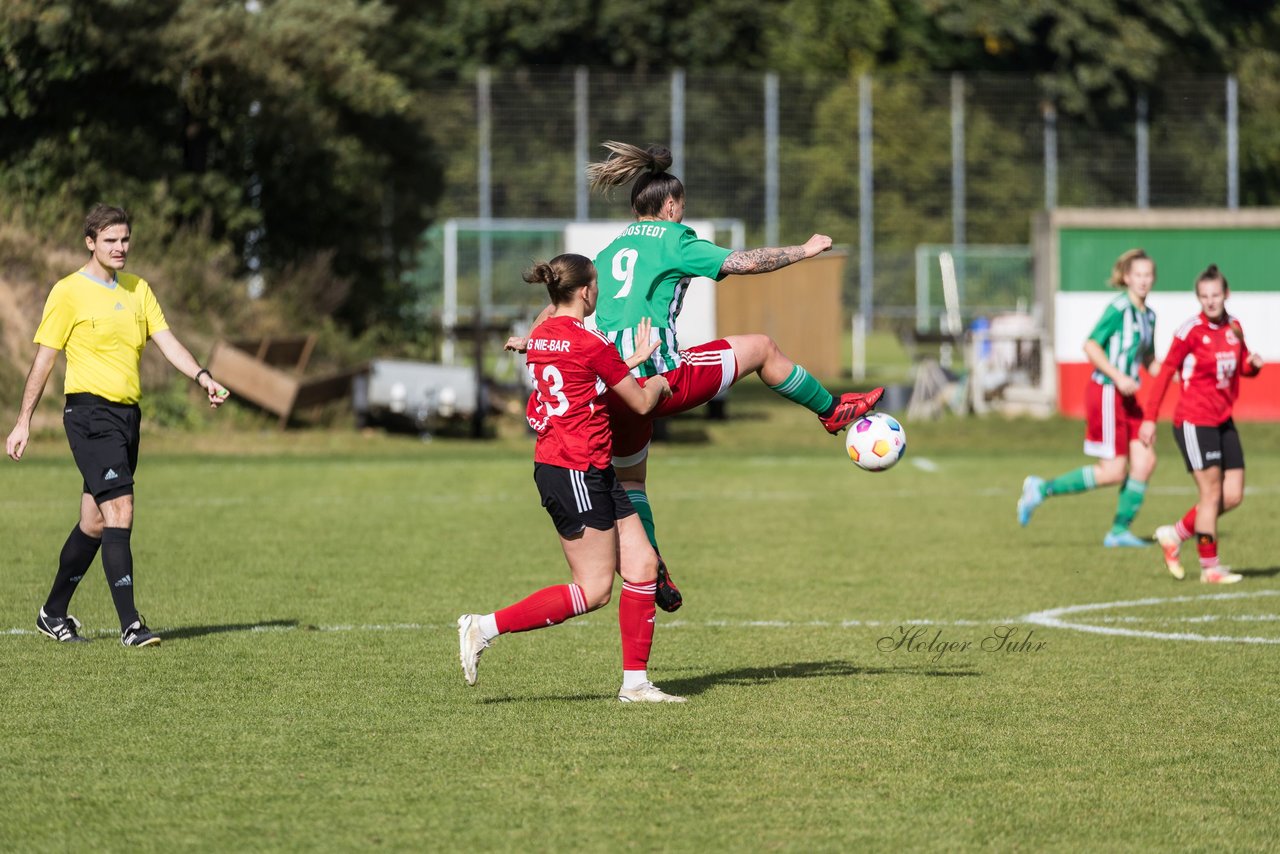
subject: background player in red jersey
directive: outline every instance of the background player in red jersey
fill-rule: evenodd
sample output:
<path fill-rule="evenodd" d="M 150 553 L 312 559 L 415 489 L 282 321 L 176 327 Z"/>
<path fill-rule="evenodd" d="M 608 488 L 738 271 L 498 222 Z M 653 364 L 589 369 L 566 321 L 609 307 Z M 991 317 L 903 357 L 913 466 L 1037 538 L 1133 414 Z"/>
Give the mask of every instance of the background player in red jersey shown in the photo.
<path fill-rule="evenodd" d="M 1156 537 L 1163 549 L 1168 571 L 1179 580 L 1185 576 L 1177 553 L 1182 542 L 1196 535 L 1203 583 L 1237 583 L 1242 577 L 1219 564 L 1216 537 L 1218 516 L 1239 506 L 1244 496 L 1244 455 L 1231 412 L 1239 391 L 1239 376 L 1255 376 L 1263 366 L 1261 356 L 1248 350 L 1239 321 L 1227 313 L 1224 303 L 1229 295 L 1228 283 L 1216 265 L 1210 265 L 1196 280 L 1195 291 L 1203 311 L 1178 328 L 1164 362 L 1168 367 L 1157 380 L 1145 408 L 1139 439 L 1149 446 L 1154 442 L 1156 417 L 1174 369 L 1181 374 L 1182 392 L 1174 414 L 1174 436 L 1198 487 L 1198 501 L 1176 524 L 1158 527 Z"/>
<path fill-rule="evenodd" d="M 532 331 L 526 343 L 527 364 L 535 385 L 527 417 L 536 434 L 534 477 L 546 509 L 556 526 L 574 581 L 546 588 L 488 615 L 464 614 L 458 619 L 461 662 L 467 684 L 476 684 L 479 656 L 498 635 L 547 627 L 604 606 L 610 599 L 615 572 L 623 577 L 619 616 L 623 656 L 623 683 L 618 695 L 622 702 L 684 702 L 684 698 L 667 694 L 648 680 L 647 667 L 653 637 L 658 558 L 612 467 L 609 413 L 603 398 L 607 389 L 636 412 L 647 413 L 672 392 L 664 377 L 652 377 L 642 386 L 629 371 L 656 349 L 646 323 L 637 331 L 645 343 L 626 363 L 603 334 L 586 328 L 582 320 L 593 312 L 599 295 L 594 264 L 583 255 L 563 254 L 526 272 L 525 281 L 545 283 L 555 310 Z"/>

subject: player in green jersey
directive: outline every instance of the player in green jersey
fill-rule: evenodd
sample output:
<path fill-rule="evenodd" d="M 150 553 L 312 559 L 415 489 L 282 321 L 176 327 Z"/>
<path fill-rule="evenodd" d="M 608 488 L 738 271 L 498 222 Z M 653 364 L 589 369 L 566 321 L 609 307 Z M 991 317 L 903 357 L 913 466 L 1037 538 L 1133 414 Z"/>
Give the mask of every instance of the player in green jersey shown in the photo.
<path fill-rule="evenodd" d="M 648 416 L 627 415 L 623 406 L 610 406 L 614 466 L 657 551 L 652 512 L 646 492 L 647 458 L 653 418 L 673 415 L 703 405 L 743 377 L 754 373 L 779 394 L 813 411 L 826 431 L 835 434 L 876 405 L 884 389 L 834 396 L 804 369 L 788 358 L 768 334 L 733 335 L 685 350 L 680 349 L 675 328 L 687 288 L 694 276 L 719 280 L 727 276 L 767 273 L 818 255 L 832 248 L 831 238 L 817 233 L 802 245 L 733 251 L 701 239 L 683 223 L 686 196 L 681 181 L 667 172 L 673 160 L 669 150 L 661 146 L 639 147 L 617 142 L 604 143 L 612 156 L 588 167 L 589 182 L 598 190 L 632 183 L 631 202 L 636 220 L 597 257 L 600 293 L 595 321 L 625 359 L 635 351 L 634 330 L 642 319 L 648 319 L 660 344 L 650 358 L 633 370 L 638 377 L 666 376 L 674 392 Z M 658 606 L 675 611 L 681 601 L 664 564 L 660 563 Z"/>
<path fill-rule="evenodd" d="M 1154 447 L 1139 440 L 1139 430 L 1144 416 L 1136 395 L 1139 388 L 1139 367 L 1146 367 L 1154 376 L 1160 369 L 1154 361 L 1154 336 L 1155 314 L 1145 303 L 1155 281 L 1155 262 L 1140 248 L 1124 252 L 1115 263 L 1109 283 L 1126 291 L 1110 302 L 1083 347 L 1094 369 L 1086 391 L 1086 423 L 1085 454 L 1098 458 L 1098 462 L 1065 473 L 1048 481 L 1031 475 L 1025 479 L 1018 505 L 1018 521 L 1027 526 L 1034 510 L 1048 497 L 1081 493 L 1098 487 L 1122 484 L 1113 524 L 1102 543 L 1108 547 L 1145 547 L 1151 543 L 1132 534 L 1130 527 L 1144 500 L 1148 482 L 1157 462 Z"/>

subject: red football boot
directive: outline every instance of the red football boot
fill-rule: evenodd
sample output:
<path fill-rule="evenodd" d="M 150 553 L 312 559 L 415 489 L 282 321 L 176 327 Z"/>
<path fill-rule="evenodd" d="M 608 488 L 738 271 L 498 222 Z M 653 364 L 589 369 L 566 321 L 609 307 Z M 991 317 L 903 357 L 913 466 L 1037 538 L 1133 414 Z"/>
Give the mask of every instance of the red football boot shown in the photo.
<path fill-rule="evenodd" d="M 841 395 L 834 411 L 829 417 L 819 417 L 820 422 L 829 433 L 836 434 L 858 418 L 874 408 L 884 393 L 884 388 L 880 387 L 866 393 L 847 392 Z"/>

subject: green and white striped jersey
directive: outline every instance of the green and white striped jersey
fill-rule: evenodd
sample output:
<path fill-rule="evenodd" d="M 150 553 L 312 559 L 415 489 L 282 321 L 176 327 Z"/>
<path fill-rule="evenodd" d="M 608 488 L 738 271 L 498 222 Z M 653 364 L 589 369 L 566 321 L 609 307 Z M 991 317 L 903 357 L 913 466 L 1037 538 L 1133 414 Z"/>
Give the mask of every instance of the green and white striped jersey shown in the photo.
<path fill-rule="evenodd" d="M 1155 312 L 1150 308 L 1136 309 L 1126 292 L 1112 299 L 1088 338 L 1099 344 L 1107 355 L 1108 361 L 1121 372 L 1135 380 L 1139 378 L 1139 370 L 1154 351 Z M 1113 383 L 1105 374 L 1095 369 L 1092 373 L 1092 381 L 1106 385 Z"/>
<path fill-rule="evenodd" d="M 692 229 L 680 223 L 665 221 L 640 221 L 630 225 L 595 258 L 600 293 L 595 314 L 595 323 L 614 345 L 624 360 L 635 351 L 634 335 L 636 324 L 648 317 L 660 344 L 649 359 L 632 371 L 636 376 L 651 376 L 671 370 L 680 365 L 675 326 L 691 278 L 701 276 L 719 280 L 722 276 L 720 270 L 731 251 L 698 237 Z"/>

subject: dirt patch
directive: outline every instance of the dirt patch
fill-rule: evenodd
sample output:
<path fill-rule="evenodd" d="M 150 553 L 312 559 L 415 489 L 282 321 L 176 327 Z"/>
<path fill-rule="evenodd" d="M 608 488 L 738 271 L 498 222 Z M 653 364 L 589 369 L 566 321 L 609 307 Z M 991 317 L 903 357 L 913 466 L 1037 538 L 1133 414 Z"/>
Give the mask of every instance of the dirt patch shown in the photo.
<path fill-rule="evenodd" d="M 56 280 L 77 269 L 84 263 L 83 253 L 48 246 L 35 239 L 21 227 L 12 223 L 2 223 L 0 227 L 0 406 L 7 421 L 16 415 L 25 381 L 35 350 L 32 341 L 49 291 Z M 35 429 L 60 424 L 60 399 L 64 368 L 59 362 L 46 388 L 42 404 L 32 422 Z"/>

